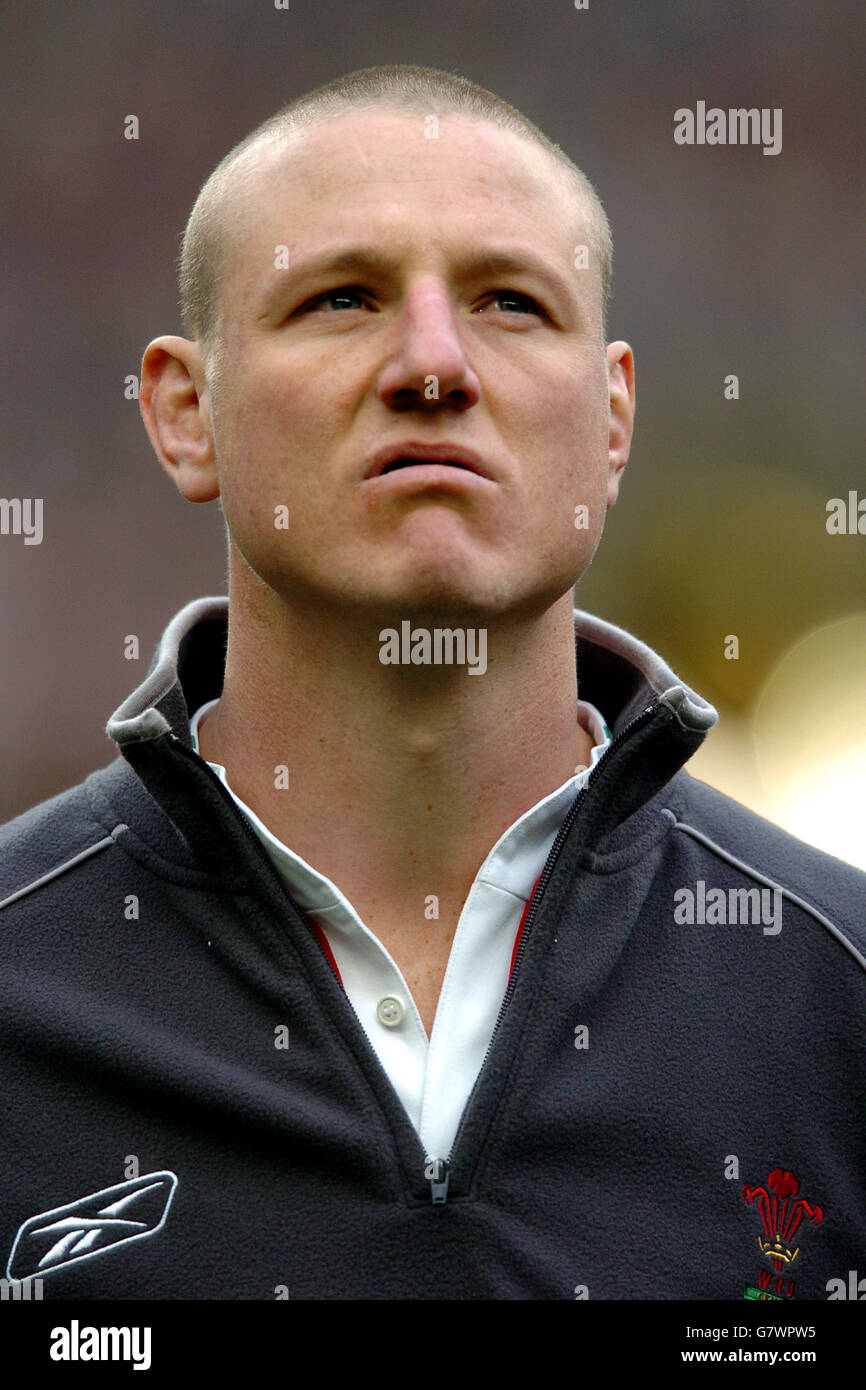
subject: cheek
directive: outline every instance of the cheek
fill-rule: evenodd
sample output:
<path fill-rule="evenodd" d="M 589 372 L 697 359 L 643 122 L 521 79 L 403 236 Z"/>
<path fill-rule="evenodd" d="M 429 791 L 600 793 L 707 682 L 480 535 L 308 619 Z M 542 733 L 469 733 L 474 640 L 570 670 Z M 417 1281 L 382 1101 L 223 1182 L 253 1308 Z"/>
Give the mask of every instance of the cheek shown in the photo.
<path fill-rule="evenodd" d="M 351 411 L 351 399 L 325 384 L 335 373 L 298 367 L 282 360 L 278 367 L 261 364 L 232 376 L 231 393 L 215 410 L 215 435 L 222 507 L 231 540 L 250 568 L 269 586 L 278 590 L 292 573 L 305 573 L 334 547 L 337 482 L 333 463 Z"/>
<path fill-rule="evenodd" d="M 609 421 L 609 392 L 606 366 L 579 361 L 572 371 L 565 367 L 535 376 L 522 400 L 516 391 L 506 404 L 503 419 L 505 437 L 514 441 L 514 452 L 531 464 L 530 478 L 534 497 L 526 500 L 555 525 L 558 516 L 566 528 L 572 526 L 575 506 L 588 508 L 590 531 L 603 524 L 607 498 Z"/>
<path fill-rule="evenodd" d="M 324 474 L 318 463 L 328 446 L 326 431 L 332 413 L 321 391 L 314 390 L 309 377 L 283 370 L 240 374 L 232 379 L 231 398 L 223 401 L 215 417 L 215 439 L 224 509 L 251 516 L 272 515 L 275 505 L 312 505 L 317 494 L 323 490 Z"/>
<path fill-rule="evenodd" d="M 233 396 L 229 434 L 237 445 L 249 452 L 254 449 L 263 455 L 269 455 L 282 446 L 286 446 L 295 434 L 303 435 L 310 422 L 314 395 L 300 373 L 294 374 L 285 370 L 261 370 L 240 375 L 232 385 Z"/>
<path fill-rule="evenodd" d="M 574 454 L 592 459 L 601 438 L 606 449 L 609 404 L 609 386 L 607 369 L 603 351 L 599 348 L 590 354 L 589 349 L 540 359 L 534 371 L 521 373 L 508 387 L 497 387 L 497 396 L 502 414 L 515 438 L 537 437 L 559 442 L 570 441 Z"/>

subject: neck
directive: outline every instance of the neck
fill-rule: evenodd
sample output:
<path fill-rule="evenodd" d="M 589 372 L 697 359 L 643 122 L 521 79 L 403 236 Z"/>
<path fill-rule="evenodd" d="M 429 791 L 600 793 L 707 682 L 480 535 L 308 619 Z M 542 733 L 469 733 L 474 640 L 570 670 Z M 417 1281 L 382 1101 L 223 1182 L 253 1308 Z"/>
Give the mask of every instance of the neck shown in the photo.
<path fill-rule="evenodd" d="M 229 784 L 279 839 L 338 885 L 368 925 L 387 920 L 424 923 L 428 895 L 436 894 L 441 919 L 456 921 L 478 869 L 496 840 L 518 817 L 589 762 L 593 742 L 577 722 L 577 691 L 571 594 L 566 594 L 541 615 L 487 623 L 487 668 L 476 676 L 464 665 L 384 665 L 380 660 L 382 618 L 285 603 L 261 584 L 237 583 L 230 595 L 229 639 L 223 692 L 217 706 L 200 723 L 201 756 L 224 766 Z M 433 624 L 415 617 L 412 629 Z"/>

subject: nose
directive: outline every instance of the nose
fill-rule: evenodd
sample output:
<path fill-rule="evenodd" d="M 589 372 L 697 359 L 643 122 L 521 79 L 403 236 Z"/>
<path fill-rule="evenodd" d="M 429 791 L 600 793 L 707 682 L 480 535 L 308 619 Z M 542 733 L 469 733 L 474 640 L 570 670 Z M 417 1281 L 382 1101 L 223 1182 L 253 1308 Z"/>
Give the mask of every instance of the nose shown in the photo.
<path fill-rule="evenodd" d="M 381 371 L 378 386 L 380 399 L 389 407 L 396 410 L 431 409 L 443 404 L 461 411 L 467 409 L 480 399 L 480 381 L 467 360 L 458 323 L 446 284 L 431 277 L 415 284 L 407 293 L 395 330 L 393 348 Z"/>

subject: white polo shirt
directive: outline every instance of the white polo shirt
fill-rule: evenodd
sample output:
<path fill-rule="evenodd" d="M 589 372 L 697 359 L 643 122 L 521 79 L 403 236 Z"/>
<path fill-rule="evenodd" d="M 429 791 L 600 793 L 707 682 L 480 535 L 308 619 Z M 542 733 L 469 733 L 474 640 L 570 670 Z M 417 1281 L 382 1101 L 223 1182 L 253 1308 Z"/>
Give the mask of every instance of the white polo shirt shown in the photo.
<path fill-rule="evenodd" d="M 223 766 L 209 763 L 250 823 L 296 902 L 323 932 L 350 1001 L 381 1064 L 403 1104 L 430 1158 L 448 1158 L 463 1112 L 490 1043 L 506 989 L 515 939 L 526 905 L 574 797 L 589 776 L 589 768 L 578 773 L 519 817 L 496 842 L 479 870 L 460 914 L 429 1040 L 400 968 L 336 885 L 280 841 L 229 786 Z M 578 701 L 578 720 L 593 740 L 592 768 L 610 745 L 611 734 L 597 708 L 584 701 Z M 199 719 L 218 702 L 214 699 L 200 707 L 191 718 L 192 743 L 196 749 Z"/>

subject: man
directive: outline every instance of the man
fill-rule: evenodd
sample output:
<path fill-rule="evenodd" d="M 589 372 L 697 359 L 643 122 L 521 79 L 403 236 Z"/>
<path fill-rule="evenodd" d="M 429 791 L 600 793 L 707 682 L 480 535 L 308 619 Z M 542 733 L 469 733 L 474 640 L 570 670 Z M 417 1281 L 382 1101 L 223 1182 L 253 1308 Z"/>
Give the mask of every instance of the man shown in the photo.
<path fill-rule="evenodd" d="M 626 342 L 604 343 L 611 246 L 604 211 L 585 177 L 520 114 L 467 81 L 427 69 L 381 68 L 350 75 L 290 106 L 229 154 L 203 189 L 187 227 L 180 271 L 186 336 L 156 338 L 143 357 L 141 406 L 158 459 L 189 501 L 221 500 L 229 542 L 229 595 L 188 605 L 168 626 L 148 676 L 107 725 L 123 757 L 7 827 L 0 838 L 5 1127 L 0 1226 L 10 1281 L 43 1277 L 50 1296 L 96 1298 L 817 1298 L 864 1255 L 864 876 L 782 833 L 681 770 L 716 719 L 715 710 L 634 637 L 572 608 L 572 588 L 592 559 L 629 455 L 634 409 L 634 358 Z"/>

